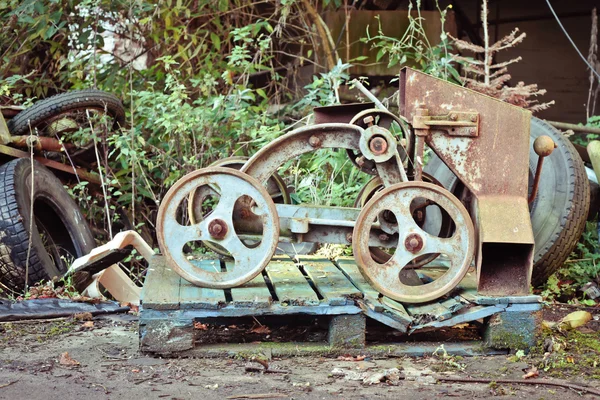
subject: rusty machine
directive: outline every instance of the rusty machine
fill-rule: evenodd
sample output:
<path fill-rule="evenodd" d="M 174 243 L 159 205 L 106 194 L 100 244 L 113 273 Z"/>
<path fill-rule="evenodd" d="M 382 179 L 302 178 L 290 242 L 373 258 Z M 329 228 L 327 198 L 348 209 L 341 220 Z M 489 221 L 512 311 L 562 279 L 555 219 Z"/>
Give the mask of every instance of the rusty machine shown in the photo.
<path fill-rule="evenodd" d="M 529 216 L 528 167 L 530 112 L 405 67 L 400 76 L 400 117 L 367 104 L 324 107 L 315 110 L 315 124 L 299 128 L 271 142 L 246 161 L 235 160 L 195 171 L 183 177 L 170 189 L 160 205 L 157 220 L 157 235 L 159 246 L 168 266 L 186 280 L 199 287 L 222 289 L 235 288 L 252 280 L 268 265 L 279 246 L 309 242 L 351 244 L 356 262 L 363 276 L 377 292 L 402 303 L 424 303 L 440 298 L 457 286 L 470 268 L 476 267 L 478 292 L 484 295 L 528 295 L 532 269 L 534 240 Z M 344 149 L 355 166 L 373 177 L 361 194 L 355 208 L 329 207 L 291 203 L 277 172 L 288 160 L 319 149 Z M 465 190 L 452 194 L 423 171 L 426 145 L 432 149 L 463 183 Z M 198 262 L 188 251 L 196 242 L 202 242 L 234 259 L 226 267 Z M 545 139 L 535 143 L 541 160 L 553 150 L 554 143 Z M 421 272 L 433 263 L 443 271 L 426 277 Z"/>

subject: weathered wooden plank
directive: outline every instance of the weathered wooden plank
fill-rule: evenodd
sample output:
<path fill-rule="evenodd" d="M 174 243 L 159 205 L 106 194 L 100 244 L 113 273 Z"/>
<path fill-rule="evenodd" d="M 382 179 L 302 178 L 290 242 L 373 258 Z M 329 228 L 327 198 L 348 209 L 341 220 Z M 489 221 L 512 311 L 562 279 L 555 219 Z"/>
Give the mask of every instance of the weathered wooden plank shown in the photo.
<path fill-rule="evenodd" d="M 150 261 L 148 271 L 142 292 L 141 301 L 144 308 L 163 310 L 175 309 L 179 308 L 180 276 L 168 266 L 164 257 L 156 255 Z"/>
<path fill-rule="evenodd" d="M 487 317 L 500 312 L 504 312 L 505 308 L 494 306 L 473 306 L 473 307 L 459 311 L 457 314 L 450 318 L 445 320 L 438 320 L 414 326 L 410 329 L 410 333 L 421 330 L 430 330 L 435 328 L 448 327 L 468 322 Z"/>
<path fill-rule="evenodd" d="M 453 312 L 438 302 L 431 302 L 433 303 L 421 304 L 415 304 L 407 305 L 406 308 L 407 312 L 414 318 L 420 321 L 444 320 L 450 318 Z"/>
<path fill-rule="evenodd" d="M 449 310 L 450 312 L 455 313 L 463 308 L 465 304 L 464 305 L 464 300 L 462 300 L 460 296 L 456 296 L 452 298 L 449 298 L 440 302 L 441 305 Z"/>
<path fill-rule="evenodd" d="M 305 277 L 300 271 L 293 261 L 285 261 L 281 259 L 275 259 L 268 264 L 266 272 L 270 279 L 280 304 L 285 305 L 293 305 L 297 306 L 310 305 L 318 305 L 320 302 L 318 296 L 309 284 Z"/>
<path fill-rule="evenodd" d="M 371 286 L 362 275 L 359 268 L 356 264 L 353 258 L 347 257 L 341 257 L 336 259 L 336 263 L 341 270 L 347 275 L 355 286 L 364 293 L 366 302 L 366 304 L 371 306 L 371 310 L 377 312 L 382 312 L 386 311 L 391 314 L 397 314 L 396 318 L 401 321 L 412 321 L 412 319 L 406 311 L 404 306 L 400 303 L 392 299 L 382 296 L 374 289 Z"/>
<path fill-rule="evenodd" d="M 375 310 L 368 304 L 368 300 L 360 300 L 360 299 L 356 301 L 359 306 L 365 315 L 373 319 L 402 332 L 406 332 L 412 320 L 411 318 L 395 312 L 391 312 L 385 307 L 380 305 L 379 311 Z"/>
<path fill-rule="evenodd" d="M 257 275 L 254 279 L 241 286 L 231 289 L 231 293 L 233 305 L 237 307 L 250 308 L 264 308 L 268 307 L 274 302 L 270 291 L 264 279 L 262 274 Z M 227 262 L 228 266 L 231 262 Z"/>
<path fill-rule="evenodd" d="M 394 300 L 384 296 L 379 299 L 380 303 L 392 310 L 396 312 L 406 316 L 406 317 L 410 317 L 404 306 L 400 303 Z"/>
<path fill-rule="evenodd" d="M 365 279 L 362 275 L 354 259 L 350 257 L 338 257 L 336 261 L 337 266 L 341 269 L 350 280 L 354 286 L 358 288 L 362 293 L 371 298 L 376 299 L 379 297 L 379 292 L 373 289 L 369 283 Z"/>
<path fill-rule="evenodd" d="M 324 298 L 324 301 L 331 305 L 343 305 L 351 303 L 353 298 L 361 298 L 362 294 L 335 265 L 328 259 L 320 257 L 306 256 L 300 256 L 299 263 L 303 265 L 305 271 Z"/>
<path fill-rule="evenodd" d="M 469 289 L 462 290 L 460 293 L 460 297 L 467 301 L 468 302 L 472 303 L 476 303 L 476 301 L 478 297 L 477 293 L 477 289 L 473 288 L 474 289 L 469 288 Z"/>
<path fill-rule="evenodd" d="M 179 301 L 181 309 L 195 308 L 206 309 L 217 309 L 224 306 L 226 302 L 224 291 L 221 289 L 201 288 L 196 286 L 182 278 L 180 282 L 180 288 Z M 207 270 L 210 270 L 217 267 L 218 265 L 220 269 L 220 260 L 199 260 L 194 262 L 200 267 Z"/>

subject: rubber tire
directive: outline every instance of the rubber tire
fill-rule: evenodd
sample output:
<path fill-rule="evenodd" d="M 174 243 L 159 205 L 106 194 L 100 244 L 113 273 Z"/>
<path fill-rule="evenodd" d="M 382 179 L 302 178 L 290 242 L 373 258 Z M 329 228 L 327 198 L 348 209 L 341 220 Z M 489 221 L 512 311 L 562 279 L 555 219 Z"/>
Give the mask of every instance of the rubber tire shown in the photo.
<path fill-rule="evenodd" d="M 21 112 L 8 122 L 8 126 L 9 130 L 12 135 L 26 135 L 30 133 L 29 123 L 33 128 L 44 121 L 62 113 L 79 109 L 93 109 L 106 110 L 108 115 L 114 119 L 114 126 L 124 126 L 125 120 L 125 112 L 121 101 L 114 95 L 95 89 L 88 89 L 84 90 L 79 90 L 62 93 L 37 102 L 32 106 Z"/>
<path fill-rule="evenodd" d="M 31 159 L 16 159 L 0 166 L 0 282 L 17 293 L 24 290 L 27 255 L 29 244 L 31 172 Z M 61 231 L 61 237 L 57 233 L 51 238 L 77 258 L 89 253 L 95 246 L 94 237 L 79 208 L 64 188 L 60 180 L 41 164 L 34 162 L 34 201 L 40 203 L 38 218 L 43 218 L 48 225 L 52 224 L 53 231 Z M 44 247 L 36 222 L 33 227 L 29 269 L 29 285 L 42 280 L 47 280 L 63 274 L 65 270 L 59 271 Z"/>
<path fill-rule="evenodd" d="M 533 117 L 531 121 L 530 136 L 529 175 L 531 180 L 535 173 L 538 157 L 533 150 L 533 142 L 538 136 L 549 135 L 558 146 L 551 155 L 544 160 L 538 193 L 535 200 L 530 206 L 530 213 L 535 242 L 534 259 L 532 278 L 532 286 L 539 286 L 545 283 L 549 276 L 563 266 L 566 259 L 574 249 L 584 230 L 590 202 L 590 188 L 583 162 L 572 144 L 559 131 L 540 119 Z M 455 189 L 458 179 L 438 157 L 434 155 L 425 168 L 425 171 L 433 175 L 451 192 Z"/>

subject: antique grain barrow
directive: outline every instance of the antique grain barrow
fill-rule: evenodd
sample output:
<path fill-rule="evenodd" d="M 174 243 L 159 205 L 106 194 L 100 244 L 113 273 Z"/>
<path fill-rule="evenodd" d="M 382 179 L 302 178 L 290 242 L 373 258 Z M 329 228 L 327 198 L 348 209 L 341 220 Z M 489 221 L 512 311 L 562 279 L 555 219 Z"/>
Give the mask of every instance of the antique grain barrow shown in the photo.
<path fill-rule="evenodd" d="M 342 105 L 315 109 L 315 124 L 297 129 L 269 143 L 248 160 L 233 158 L 183 176 L 168 192 L 161 203 L 157 219 L 157 235 L 161 255 L 152 256 L 142 298 L 140 329 L 142 350 L 161 353 L 189 351 L 202 339 L 193 322 L 249 316 L 305 314 L 330 316 L 330 345 L 357 346 L 364 345 L 365 315 L 402 332 L 430 329 L 491 317 L 486 337 L 489 346 L 511 348 L 532 345 L 535 311 L 540 308 L 539 297 L 529 295 L 533 259 L 534 241 L 529 214 L 529 198 L 536 195 L 528 192 L 530 112 L 405 67 L 400 74 L 400 117 L 369 104 Z M 354 166 L 372 176 L 352 208 L 292 204 L 286 185 L 277 173 L 290 160 L 320 149 L 345 150 Z M 331 260 L 295 255 L 293 249 L 304 243 L 351 244 L 354 257 Z M 463 189 L 451 192 L 423 170 L 427 147 L 433 151 L 460 180 Z M 551 153 L 555 144 L 547 137 L 536 142 L 536 151 L 541 159 Z M 219 259 L 207 259 L 195 250 L 201 242 L 223 256 Z M 76 263 L 75 269 L 107 254 L 101 250 Z M 278 247 L 285 255 L 276 257 Z M 534 181 L 539 181 L 539 167 Z"/>

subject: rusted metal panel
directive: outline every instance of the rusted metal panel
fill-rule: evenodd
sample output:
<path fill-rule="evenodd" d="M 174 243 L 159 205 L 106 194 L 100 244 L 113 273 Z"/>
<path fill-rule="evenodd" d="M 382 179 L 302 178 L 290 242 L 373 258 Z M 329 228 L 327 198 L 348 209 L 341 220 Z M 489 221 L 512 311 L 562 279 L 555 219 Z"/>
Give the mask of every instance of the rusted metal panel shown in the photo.
<path fill-rule="evenodd" d="M 473 214 L 479 241 L 477 260 L 480 292 L 488 294 L 528 294 L 531 275 L 534 243 L 527 200 L 528 193 L 529 132 L 531 112 L 470 90 L 429 76 L 406 67 L 400 74 L 401 113 L 414 123 L 417 138 L 422 137 L 426 142 L 474 195 Z M 457 129 L 466 129 L 472 134 L 456 136 Z M 437 123 L 431 124 L 432 118 Z"/>

